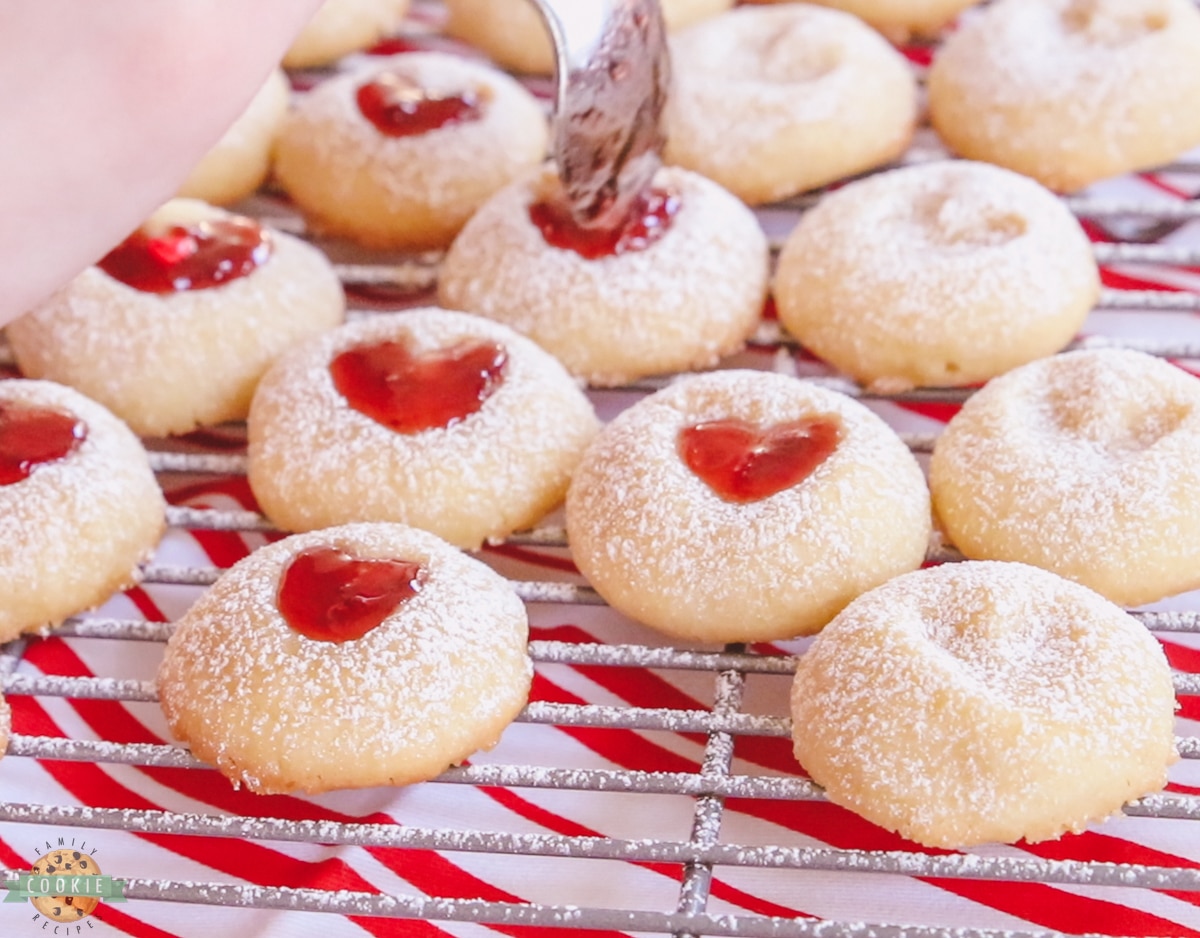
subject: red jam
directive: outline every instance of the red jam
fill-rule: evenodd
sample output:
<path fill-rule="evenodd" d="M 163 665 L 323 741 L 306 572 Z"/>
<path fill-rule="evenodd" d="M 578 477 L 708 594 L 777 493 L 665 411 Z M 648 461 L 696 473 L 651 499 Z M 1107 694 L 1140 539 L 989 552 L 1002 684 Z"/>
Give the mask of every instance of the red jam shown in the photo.
<path fill-rule="evenodd" d="M 438 94 L 425 89 L 405 75 L 395 72 L 384 72 L 358 88 L 356 98 L 361 113 L 384 135 L 394 137 L 415 136 L 453 124 L 480 119 L 483 111 L 480 95 L 471 89 L 459 94 Z"/>
<path fill-rule="evenodd" d="M 329 547 L 314 547 L 303 551 L 292 558 L 284 570 L 277 593 L 277 606 L 284 619 L 293 630 L 313 640 L 340 643 L 360 638 L 379 625 L 403 603 L 417 594 L 423 585 L 423 567 L 418 563 L 385 559 L 359 560 L 340 550 Z"/>
<path fill-rule="evenodd" d="M 678 445 L 681 457 L 689 468 L 724 500 L 742 503 L 760 500 L 797 484 L 805 479 L 833 453 L 839 443 L 840 423 L 832 417 L 821 417 L 778 424 L 763 428 L 739 419 L 714 420 L 686 427 L 679 434 Z"/>
<path fill-rule="evenodd" d="M 414 433 L 428 429 L 449 427 L 479 410 L 502 382 L 507 353 L 503 346 L 493 343 L 465 341 L 449 347 L 414 355 L 406 345 L 392 340 L 348 349 L 336 356 L 330 364 L 330 372 L 335 386 L 353 408 L 398 433 Z"/>
<path fill-rule="evenodd" d="M 161 294 L 212 288 L 250 274 L 270 258 L 273 246 L 268 233 L 256 222 L 248 218 L 233 217 L 209 220 L 152 231 L 144 227 L 135 231 L 97 264 L 109 276 L 143 292 Z"/>
<path fill-rule="evenodd" d="M 37 466 L 65 458 L 75 451 L 87 437 L 87 425 L 75 415 L 51 409 L 10 401 L 0 403 L 0 485 L 10 485 L 28 478 Z"/>
<path fill-rule="evenodd" d="M 382 39 L 364 51 L 368 55 L 384 57 L 405 53 L 427 51 L 426 45 L 416 41 L 410 36 L 390 36 Z"/>
<path fill-rule="evenodd" d="M 531 205 L 529 211 L 530 219 L 540 230 L 546 243 L 554 247 L 572 250 L 587 259 L 592 260 L 644 250 L 659 240 L 669 229 L 681 203 L 678 196 L 659 189 L 649 189 L 638 198 L 631 212 L 621 224 L 614 228 L 586 228 L 579 225 L 572 217 L 565 203 L 558 200 L 543 200 Z"/>

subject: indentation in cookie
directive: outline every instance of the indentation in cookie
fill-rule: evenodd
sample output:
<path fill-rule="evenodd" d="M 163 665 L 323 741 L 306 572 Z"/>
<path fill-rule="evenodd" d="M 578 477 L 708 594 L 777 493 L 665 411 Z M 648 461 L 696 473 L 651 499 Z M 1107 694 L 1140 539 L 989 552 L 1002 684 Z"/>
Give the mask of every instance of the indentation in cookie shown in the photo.
<path fill-rule="evenodd" d="M 1132 4 L 1125 0 L 1072 0 L 1062 13 L 1062 23 L 1065 31 L 1080 38 L 1089 43 L 1109 47 L 1130 44 L 1145 36 L 1165 29 L 1169 24 L 1169 13 L 1159 4 Z"/>
<path fill-rule="evenodd" d="M 75 415 L 54 409 L 35 406 L 11 400 L 0 402 L 0 485 L 10 485 L 24 480 L 40 465 L 65 458 L 75 451 L 87 437 L 87 424 Z"/>
<path fill-rule="evenodd" d="M 755 44 L 757 48 L 747 48 L 749 71 L 737 77 L 752 76 L 761 81 L 785 84 L 815 82 L 829 74 L 841 65 L 845 56 L 844 50 L 838 43 L 820 35 L 813 35 L 813 23 L 801 20 L 792 22 L 772 34 L 763 34 Z"/>
<path fill-rule="evenodd" d="M 1135 455 L 1148 449 L 1177 430 L 1192 413 L 1194 408 L 1184 402 L 1167 400 L 1120 398 L 1114 390 L 1111 396 L 1096 396 L 1105 393 L 1098 385 L 1104 377 L 1086 373 L 1077 376 L 1077 382 L 1072 385 L 1057 382 L 1047 390 L 1047 402 L 1055 427 L 1076 439 L 1092 444 L 1110 456 Z"/>
<path fill-rule="evenodd" d="M 574 220 L 561 192 L 556 186 L 545 184 L 540 187 L 537 200 L 529 206 L 530 219 L 550 246 L 574 252 L 587 259 L 592 260 L 645 250 L 661 239 L 669 229 L 680 206 L 680 198 L 673 193 L 657 187 L 649 188 L 636 199 L 628 216 L 615 227 L 583 227 Z"/>
<path fill-rule="evenodd" d="M 915 213 L 931 240 L 943 246 L 970 248 L 1001 246 L 1025 234 L 1028 227 L 1026 219 L 1017 212 L 964 193 L 931 193 L 919 198 L 915 204 Z"/>
<path fill-rule="evenodd" d="M 240 215 L 192 221 L 184 224 L 157 224 L 151 221 L 137 230 L 99 261 L 97 266 L 112 278 L 143 292 L 163 294 L 212 288 L 250 274 L 269 259 L 273 250 L 273 242 L 266 230 L 254 220 Z"/>
<path fill-rule="evenodd" d="M 379 625 L 403 603 L 418 593 L 426 577 L 422 564 L 402 560 L 382 559 L 358 559 L 337 548 L 317 546 L 302 551 L 289 561 L 282 574 L 276 600 L 281 615 L 292 629 L 312 640 L 339 643 L 360 638 Z"/>
<path fill-rule="evenodd" d="M 724 500 L 732 502 L 757 501 L 798 484 L 811 475 L 836 450 L 841 434 L 841 423 L 835 416 L 824 415 L 760 427 L 742 419 L 710 420 L 684 427 L 679 433 L 678 446 L 681 458 L 691 470 Z"/>
<path fill-rule="evenodd" d="M 392 137 L 415 136 L 448 126 L 479 119 L 491 96 L 485 88 L 468 88 L 461 91 L 436 91 L 426 88 L 402 70 L 378 72 L 356 90 L 356 102 L 361 112 L 382 134 Z"/>
<path fill-rule="evenodd" d="M 415 433 L 428 429 L 449 427 L 477 412 L 501 384 L 508 355 L 502 344 L 490 342 L 461 341 L 445 348 L 416 353 L 403 342 L 387 340 L 353 347 L 338 354 L 330 363 L 330 374 L 337 389 L 354 409 L 399 433 Z"/>

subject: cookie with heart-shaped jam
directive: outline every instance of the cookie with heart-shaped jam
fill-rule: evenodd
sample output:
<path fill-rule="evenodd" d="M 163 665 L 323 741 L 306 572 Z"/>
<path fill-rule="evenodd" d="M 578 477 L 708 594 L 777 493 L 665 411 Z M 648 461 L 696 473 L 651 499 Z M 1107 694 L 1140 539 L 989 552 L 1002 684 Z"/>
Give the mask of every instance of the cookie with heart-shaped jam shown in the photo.
<path fill-rule="evenodd" d="M 429 533 L 402 525 L 375 523 L 348 525 L 289 537 L 260 549 L 228 570 L 181 618 L 167 646 L 157 682 L 163 710 L 173 734 L 234 782 L 261 793 L 312 792 L 410 783 L 431 778 L 479 750 L 491 748 L 526 702 L 532 674 L 525 607 L 507 582 L 488 567 Z"/>
<path fill-rule="evenodd" d="M 108 254 L 5 329 L 21 374 L 69 385 L 104 405 L 142 436 L 166 436 L 245 417 L 257 381 L 279 354 L 300 340 L 340 324 L 346 307 L 340 281 L 328 259 L 310 243 L 267 229 L 251 218 L 230 213 L 193 199 L 174 199 L 162 207 Z"/>
<path fill-rule="evenodd" d="M 366 58 L 340 71 L 300 97 L 285 120 L 275 146 L 275 178 L 313 229 L 376 249 L 415 251 L 445 248 L 484 201 L 501 188 L 535 168 L 545 158 L 548 128 L 542 105 L 520 82 L 486 63 L 443 52 L 429 51 Z"/>
<path fill-rule="evenodd" d="M 98 606 L 116 592 L 138 581 L 140 564 L 152 554 L 165 528 L 165 502 L 141 443 L 128 427 L 102 406 L 71 389 L 48 381 L 12 379 L 0 381 L 0 585 L 0 642 L 60 624 L 69 616 Z"/>
<path fill-rule="evenodd" d="M 836 448 L 840 435 L 840 422 L 831 417 L 814 417 L 765 425 L 757 425 L 741 419 L 710 420 L 684 427 L 680 432 L 680 454 L 688 468 L 726 501 L 747 502 L 757 501 L 798 484 L 814 471 Z"/>
<path fill-rule="evenodd" d="M 573 477 L 566 499 L 566 526 L 574 562 L 605 600 L 619 611 L 673 637 L 720 642 L 770 641 L 817 632 L 855 596 L 923 563 L 931 530 L 929 493 L 921 469 L 905 445 L 879 417 L 851 398 L 789 376 L 746 370 L 732 370 L 685 377 L 627 409 L 606 426 L 588 448 Z"/>
<path fill-rule="evenodd" d="M 308 342 L 281 358 L 259 384 L 248 419 L 248 481 L 263 512 L 282 529 L 300 531 L 359 521 L 395 521 L 426 529 L 465 549 L 534 524 L 561 501 L 576 463 L 599 427 L 591 402 L 557 359 L 507 326 L 468 314 L 428 308 L 363 318 Z"/>

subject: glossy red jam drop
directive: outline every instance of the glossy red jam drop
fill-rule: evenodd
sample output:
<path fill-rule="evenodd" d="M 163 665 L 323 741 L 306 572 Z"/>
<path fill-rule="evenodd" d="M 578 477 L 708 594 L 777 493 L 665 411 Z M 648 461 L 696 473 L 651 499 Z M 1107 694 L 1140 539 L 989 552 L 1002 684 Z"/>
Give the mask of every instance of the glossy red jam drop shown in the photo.
<path fill-rule="evenodd" d="M 250 274 L 270 258 L 273 247 L 269 234 L 256 222 L 248 218 L 234 217 L 173 226 L 157 231 L 142 228 L 136 231 L 101 260 L 97 265 L 109 276 L 143 292 L 161 294 L 212 288 Z"/>
<path fill-rule="evenodd" d="M 405 53 L 427 51 L 427 45 L 419 41 L 415 41 L 411 36 L 398 35 L 386 37 L 364 51 L 368 55 L 384 57 Z"/>
<path fill-rule="evenodd" d="M 555 199 L 541 201 L 531 204 L 529 211 L 530 219 L 541 232 L 546 243 L 554 247 L 571 250 L 590 260 L 644 250 L 659 240 L 669 229 L 681 203 L 678 196 L 659 189 L 650 189 L 639 197 L 627 218 L 617 228 L 583 228 L 574 221 L 565 203 Z"/>
<path fill-rule="evenodd" d="M 383 72 L 358 88 L 355 99 L 361 112 L 384 136 L 401 137 L 418 135 L 450 125 L 478 119 L 482 116 L 483 108 L 479 93 L 469 89 L 459 94 L 438 94 L 423 88 L 409 77 L 396 72 Z"/>
<path fill-rule="evenodd" d="M 65 412 L 11 401 L 0 403 L 0 485 L 10 485 L 24 480 L 40 465 L 63 459 L 76 450 L 87 437 L 87 425 L 77 417 Z"/>
<path fill-rule="evenodd" d="M 684 428 L 679 434 L 678 445 L 681 457 L 689 468 L 724 500 L 742 503 L 760 500 L 797 484 L 805 479 L 833 453 L 840 439 L 840 423 L 832 417 L 819 417 L 760 427 L 738 419 L 708 421 Z"/>
<path fill-rule="evenodd" d="M 343 551 L 330 547 L 315 547 L 304 550 L 291 559 L 284 570 L 277 593 L 277 606 L 284 619 L 293 630 L 313 640 L 341 643 L 362 637 L 380 624 L 403 603 L 417 594 L 423 585 L 423 567 L 418 563 L 385 559 L 358 560 Z"/>
<path fill-rule="evenodd" d="M 404 344 L 392 340 L 348 349 L 336 356 L 330 364 L 330 372 L 335 386 L 353 408 L 398 433 L 414 433 L 428 429 L 448 427 L 478 411 L 502 382 L 507 353 L 503 346 L 494 343 L 466 342 L 416 355 Z"/>

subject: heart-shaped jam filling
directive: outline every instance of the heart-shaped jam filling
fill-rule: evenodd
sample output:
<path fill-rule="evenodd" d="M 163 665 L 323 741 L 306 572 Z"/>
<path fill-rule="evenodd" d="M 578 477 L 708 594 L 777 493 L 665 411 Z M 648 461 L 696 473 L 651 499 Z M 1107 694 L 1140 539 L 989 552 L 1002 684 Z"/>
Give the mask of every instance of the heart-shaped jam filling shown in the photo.
<path fill-rule="evenodd" d="M 357 560 L 343 551 L 330 547 L 307 548 L 292 558 L 283 571 L 277 594 L 277 606 L 284 619 L 293 630 L 313 640 L 340 643 L 360 638 L 379 625 L 404 602 L 416 595 L 424 583 L 424 569 L 419 563 L 386 559 Z"/>
<path fill-rule="evenodd" d="M 230 217 L 156 229 L 145 226 L 134 232 L 100 261 L 97 266 L 114 279 L 143 292 L 162 294 L 211 288 L 248 275 L 268 260 L 273 250 L 272 240 L 262 226 L 248 218 Z"/>
<path fill-rule="evenodd" d="M 65 458 L 77 449 L 87 437 L 87 425 L 75 415 L 56 410 L 10 401 L 0 403 L 0 485 L 10 485 L 26 479 L 37 466 Z"/>
<path fill-rule="evenodd" d="M 760 427 L 738 418 L 709 421 L 686 427 L 680 432 L 678 442 L 679 452 L 686 465 L 718 495 L 726 501 L 744 503 L 766 498 L 803 481 L 834 452 L 840 440 L 840 422 L 831 417 L 822 416 Z"/>
<path fill-rule="evenodd" d="M 679 197 L 660 189 L 653 188 L 641 193 L 628 216 L 616 227 L 582 227 L 575 221 L 562 198 L 545 198 L 530 205 L 529 214 L 531 221 L 540 231 L 546 243 L 554 247 L 572 250 L 586 259 L 592 260 L 644 250 L 662 238 L 669 229 L 680 205 Z"/>
<path fill-rule="evenodd" d="M 356 100 L 361 113 L 384 135 L 394 137 L 416 136 L 450 125 L 479 119 L 483 112 L 482 94 L 473 90 L 467 90 L 457 94 L 437 93 L 422 87 L 406 75 L 396 72 L 384 72 L 357 88 Z"/>
<path fill-rule="evenodd" d="M 502 382 L 508 352 L 497 343 L 465 341 L 446 348 L 415 354 L 404 344 L 396 341 L 384 341 L 349 349 L 337 355 L 330 364 L 330 372 L 335 386 L 354 409 L 399 433 L 414 433 L 428 429 L 448 427 L 478 411 Z"/>

